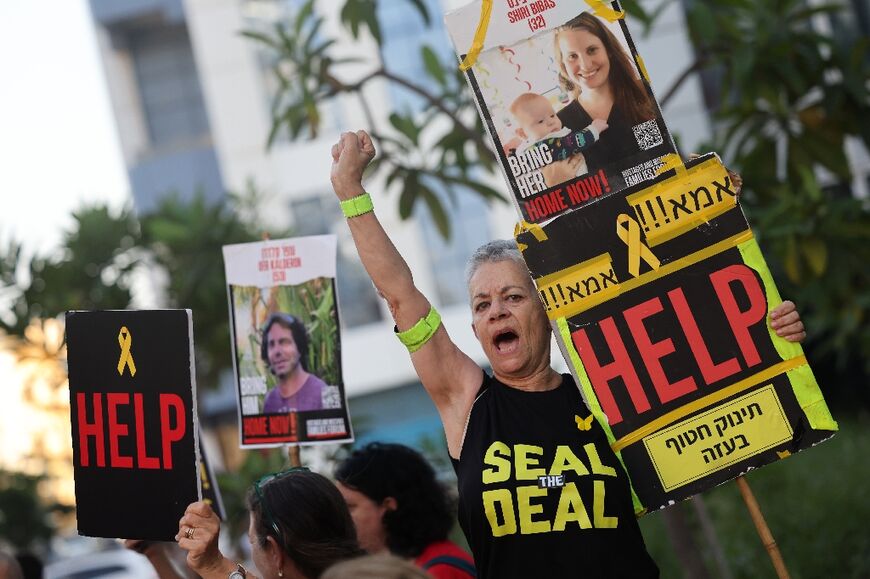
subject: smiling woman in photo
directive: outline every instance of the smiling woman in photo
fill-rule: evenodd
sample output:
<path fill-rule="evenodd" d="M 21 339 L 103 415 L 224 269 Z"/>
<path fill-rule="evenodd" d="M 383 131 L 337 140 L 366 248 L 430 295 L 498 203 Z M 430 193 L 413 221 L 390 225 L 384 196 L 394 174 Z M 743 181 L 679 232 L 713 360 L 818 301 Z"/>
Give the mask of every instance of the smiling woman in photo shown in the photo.
<path fill-rule="evenodd" d="M 656 118 L 657 111 L 628 54 L 615 36 L 599 18 L 584 12 L 556 29 L 553 35 L 555 59 L 559 66 L 559 82 L 562 88 L 574 98 L 557 113 L 563 125 L 572 130 L 581 130 L 595 119 L 605 120 L 609 129 L 602 133 L 599 141 L 585 152 L 588 173 L 594 173 L 606 166 L 641 152 L 632 128 Z M 575 174 L 574 159 L 551 164 L 543 170 L 547 183 L 559 183 L 571 178 Z M 649 159 L 656 151 L 646 151 Z"/>

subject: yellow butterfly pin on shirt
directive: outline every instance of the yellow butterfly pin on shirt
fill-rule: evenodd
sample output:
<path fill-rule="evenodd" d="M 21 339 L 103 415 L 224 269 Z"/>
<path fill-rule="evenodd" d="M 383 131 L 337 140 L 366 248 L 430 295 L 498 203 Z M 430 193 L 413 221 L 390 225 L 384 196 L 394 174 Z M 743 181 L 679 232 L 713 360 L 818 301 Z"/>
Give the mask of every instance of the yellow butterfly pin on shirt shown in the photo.
<path fill-rule="evenodd" d="M 591 429 L 593 419 L 593 415 L 591 413 L 585 420 L 576 415 L 575 416 L 575 421 L 579 430 L 583 431 L 587 431 Z"/>

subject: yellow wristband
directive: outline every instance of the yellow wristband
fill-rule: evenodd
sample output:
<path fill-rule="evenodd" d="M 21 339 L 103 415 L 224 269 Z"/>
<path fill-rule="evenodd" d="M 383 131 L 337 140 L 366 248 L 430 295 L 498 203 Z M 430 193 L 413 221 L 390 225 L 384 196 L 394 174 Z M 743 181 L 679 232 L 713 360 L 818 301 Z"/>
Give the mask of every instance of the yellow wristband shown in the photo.
<path fill-rule="evenodd" d="M 340 202 L 341 209 L 345 217 L 349 219 L 373 211 L 373 203 L 368 192 L 362 194 Z"/>
<path fill-rule="evenodd" d="M 428 314 L 422 318 L 413 326 L 407 330 L 399 332 L 397 327 L 393 328 L 399 339 L 407 348 L 411 354 L 415 352 L 428 342 L 441 324 L 441 319 L 440 315 L 432 305 Z"/>

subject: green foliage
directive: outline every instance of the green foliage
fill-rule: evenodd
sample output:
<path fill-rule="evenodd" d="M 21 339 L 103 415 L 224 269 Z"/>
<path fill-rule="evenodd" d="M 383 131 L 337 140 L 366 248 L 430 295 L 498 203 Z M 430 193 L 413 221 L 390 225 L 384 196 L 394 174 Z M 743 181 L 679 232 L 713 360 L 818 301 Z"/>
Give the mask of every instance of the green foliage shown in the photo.
<path fill-rule="evenodd" d="M 248 30 L 244 34 L 264 47 L 275 61 L 272 71 L 279 87 L 272 108 L 273 124 L 268 141 L 270 146 L 283 129 L 294 139 L 318 134 L 322 121 L 321 107 L 328 105 L 330 98 L 343 94 L 352 96 L 358 100 L 367 118 L 367 129 L 377 143 L 379 154 L 369 171 L 381 173 L 388 184 L 399 188 L 400 215 L 405 219 L 412 214 L 418 202 L 422 201 L 445 239 L 451 234 L 444 197 L 435 191 L 447 191 L 451 196 L 455 190 L 479 195 L 487 199 L 504 199 L 501 193 L 480 180 L 480 170 L 493 171 L 495 159 L 484 136 L 485 132 L 462 74 L 454 61 L 444 62 L 430 46 L 423 46 L 420 55 L 420 71 L 428 85 L 419 79 L 399 76 L 388 70 L 377 60 L 331 58 L 327 50 L 338 41 L 322 31 L 323 18 L 314 11 L 310 0 L 287 22 L 277 23 L 270 34 Z M 395 111 L 388 117 L 388 126 L 376 120 L 371 111 L 378 105 L 362 89 L 373 80 L 385 81 L 420 97 L 425 104 L 423 111 L 418 113 Z M 340 11 L 341 23 L 354 39 L 366 33 L 381 45 L 382 33 L 376 17 L 378 0 L 345 0 Z M 350 62 L 358 63 L 354 70 L 368 71 L 351 81 L 344 81 L 336 69 Z M 404 0 L 411 3 L 425 24 L 430 25 L 433 17 L 422 0 Z"/>
<path fill-rule="evenodd" d="M 863 414 L 840 420 L 841 431 L 831 440 L 746 475 L 793 579 L 827 577 L 854 578 L 870 576 L 870 536 L 866 531 L 866 521 L 870 515 L 870 493 L 866 484 L 866 458 L 870 453 L 870 417 Z M 735 579 L 774 579 L 776 575 L 735 483 L 729 482 L 704 494 L 707 507 Z M 648 548 L 661 568 L 663 577 L 678 577 L 681 573 L 664 536 L 661 513 L 653 513 L 642 518 L 640 522 Z M 694 520 L 695 534 L 702 543 L 700 528 Z M 683 509 L 690 516 L 692 509 Z M 705 551 L 708 560 L 712 555 Z M 715 567 L 710 559 L 709 567 Z"/>
<path fill-rule="evenodd" d="M 3 285 L 2 297 L 11 302 L 10 316 L 0 317 L 0 328 L 12 334 L 21 335 L 31 319 L 53 317 L 72 309 L 102 309 L 125 308 L 130 304 L 130 276 L 138 258 L 136 247 L 139 240 L 139 226 L 129 207 L 115 214 L 104 205 L 82 207 L 73 214 L 74 228 L 64 235 L 61 250 L 50 256 L 37 256 L 27 261 L 19 244 L 12 239 L 0 251 L 0 281 Z"/>
<path fill-rule="evenodd" d="M 227 368 L 232 358 L 231 354 L 222 250 L 223 245 L 258 240 L 261 234 L 255 223 L 243 221 L 234 209 L 243 202 L 238 196 L 230 195 L 227 203 L 221 202 L 210 203 L 201 195 L 196 195 L 191 201 L 183 201 L 175 196 L 165 197 L 154 211 L 142 218 L 142 243 L 149 251 L 149 263 L 161 267 L 168 276 L 167 307 L 191 308 L 193 315 L 198 379 L 208 387 L 216 385 L 220 372 Z"/>
<path fill-rule="evenodd" d="M 395 75 L 379 59 L 331 58 L 329 51 L 339 40 L 322 32 L 323 18 L 317 14 L 309 0 L 286 22 L 277 23 L 270 34 L 251 30 L 242 33 L 266 49 L 274 63 L 272 69 L 278 88 L 272 107 L 273 124 L 268 139 L 269 146 L 284 129 L 292 139 L 317 136 L 323 119 L 321 108 L 328 105 L 330 98 L 344 94 L 358 100 L 366 116 L 368 131 L 377 143 L 379 154 L 369 171 L 381 173 L 388 186 L 397 186 L 399 213 L 404 220 L 410 217 L 420 201 L 425 206 L 438 230 L 445 239 L 450 237 L 450 221 L 444 203 L 454 200 L 455 192 L 480 195 L 483 199 L 505 201 L 504 195 L 481 180 L 481 173 L 495 171 L 495 160 L 465 79 L 454 59 L 444 61 L 431 46 L 422 46 L 419 58 L 420 78 Z M 386 125 L 371 113 L 379 105 L 362 89 L 374 80 L 384 81 L 419 97 L 424 103 L 423 112 L 393 111 Z M 339 12 L 341 24 L 355 40 L 367 34 L 379 45 L 383 45 L 383 34 L 377 18 L 378 0 L 344 0 Z M 637 0 L 628 0 L 626 10 L 649 27 L 668 1 L 663 0 L 652 10 L 646 10 Z M 427 27 L 442 14 L 430 14 L 424 0 L 403 0 L 409 3 Z M 336 69 L 351 62 L 359 65 L 354 70 L 366 71 L 353 80 L 345 80 Z"/>
<path fill-rule="evenodd" d="M 124 309 L 131 307 L 131 285 L 136 268 L 146 268 L 163 272 L 169 280 L 163 307 L 190 308 L 193 312 L 197 369 L 199 381 L 207 387 L 216 385 L 220 372 L 228 367 L 231 361 L 225 282 L 221 247 L 226 244 L 257 240 L 261 234 L 256 217 L 256 195 L 238 196 L 230 194 L 227 201 L 208 203 L 201 194 L 186 202 L 170 195 L 152 212 L 137 219 L 129 208 L 114 213 L 105 204 L 83 208 L 73 213 L 74 225 L 64 236 L 61 248 L 48 256 L 39 255 L 27 259 L 19 243 L 11 239 L 0 247 L 0 298 L 9 304 L 8 312 L 0 317 L 0 329 L 19 337 L 32 319 L 59 317 L 67 310 Z"/>
<path fill-rule="evenodd" d="M 53 525 L 50 518 L 52 512 L 67 510 L 56 504 L 45 504 L 40 498 L 38 490 L 40 483 L 45 477 L 29 475 L 24 473 L 0 470 L 0 545 L 5 543 L 20 551 L 38 551 L 47 546 L 53 532 Z"/>
<path fill-rule="evenodd" d="M 831 357 L 841 372 L 861 359 L 865 377 L 870 368 L 870 288 L 870 215 L 867 202 L 851 195 L 851 175 L 844 142 L 850 136 L 870 145 L 870 94 L 866 80 L 870 77 L 870 40 L 863 38 L 847 44 L 820 30 L 815 21 L 837 13 L 843 8 L 834 4 L 808 5 L 801 0 L 778 0 L 767 2 L 732 0 L 717 3 L 693 2 L 687 14 L 690 32 L 699 53 L 695 67 L 718 72 L 721 80 L 720 107 L 715 111 L 716 133 L 708 149 L 718 151 L 744 179 L 743 206 L 754 227 L 783 294 L 799 304 L 810 333 L 810 344 L 818 358 Z M 856 387 L 865 388 L 860 377 L 854 377 Z"/>

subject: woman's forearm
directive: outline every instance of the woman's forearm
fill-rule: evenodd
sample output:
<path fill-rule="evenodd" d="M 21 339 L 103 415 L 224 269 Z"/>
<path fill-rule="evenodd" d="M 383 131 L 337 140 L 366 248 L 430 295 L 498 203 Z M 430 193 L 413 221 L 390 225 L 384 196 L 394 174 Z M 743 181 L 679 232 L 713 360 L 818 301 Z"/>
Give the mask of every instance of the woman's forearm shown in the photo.
<path fill-rule="evenodd" d="M 429 303 L 415 286 L 410 269 L 387 234 L 374 212 L 370 212 L 348 218 L 348 223 L 361 261 L 380 294 L 386 301 L 399 328 L 404 329 L 413 325 L 428 312 Z M 363 169 L 374 155 L 374 149 L 367 134 L 362 133 L 345 133 L 333 149 L 333 165 L 331 179 L 338 200 L 346 200 L 365 194 L 361 179 Z"/>

